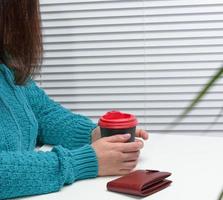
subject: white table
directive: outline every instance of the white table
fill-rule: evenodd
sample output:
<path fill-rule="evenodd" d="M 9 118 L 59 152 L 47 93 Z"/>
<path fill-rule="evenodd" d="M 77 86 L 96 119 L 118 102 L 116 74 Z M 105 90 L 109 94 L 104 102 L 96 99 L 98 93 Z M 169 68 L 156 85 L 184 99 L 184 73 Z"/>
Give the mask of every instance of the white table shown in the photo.
<path fill-rule="evenodd" d="M 140 160 L 137 169 L 155 169 L 172 172 L 172 176 L 169 179 L 173 181 L 171 186 L 157 193 L 143 199 L 154 200 L 216 200 L 220 191 L 223 187 L 223 137 L 192 136 L 172 135 L 150 134 L 150 138 L 142 151 Z M 60 200 L 71 199 L 82 200 L 80 199 L 88 200 L 92 199 L 103 200 L 124 200 L 139 199 L 135 197 L 106 191 L 106 183 L 116 177 L 102 177 L 100 178 L 90 179 L 76 182 L 69 186 L 64 187 L 60 192 L 26 198 L 24 199 L 41 200 Z"/>

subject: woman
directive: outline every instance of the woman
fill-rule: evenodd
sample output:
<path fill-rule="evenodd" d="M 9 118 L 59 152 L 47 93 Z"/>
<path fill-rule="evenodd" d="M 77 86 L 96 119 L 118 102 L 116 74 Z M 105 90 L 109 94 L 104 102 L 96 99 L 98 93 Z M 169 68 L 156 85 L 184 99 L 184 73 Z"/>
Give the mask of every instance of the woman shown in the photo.
<path fill-rule="evenodd" d="M 42 44 L 40 26 L 39 4 L 37 0 L 0 0 L 0 7 L 0 112 L 0 199 L 31 195 L 48 193 L 58 191 L 64 185 L 70 184 L 78 180 L 96 177 L 96 176 L 121 175 L 128 173 L 136 166 L 140 150 L 143 146 L 141 139 L 131 143 L 125 143 L 129 138 L 129 134 L 124 135 L 120 135 L 104 138 L 100 138 L 100 129 L 88 118 L 78 114 L 74 114 L 49 98 L 43 90 L 39 88 L 32 79 L 33 73 L 38 71 L 42 57 Z M 54 145 L 52 151 L 46 152 L 38 152 L 34 151 L 36 144 L 47 144 Z M 148 138 L 147 132 L 137 128 L 136 135 L 144 139 Z"/>

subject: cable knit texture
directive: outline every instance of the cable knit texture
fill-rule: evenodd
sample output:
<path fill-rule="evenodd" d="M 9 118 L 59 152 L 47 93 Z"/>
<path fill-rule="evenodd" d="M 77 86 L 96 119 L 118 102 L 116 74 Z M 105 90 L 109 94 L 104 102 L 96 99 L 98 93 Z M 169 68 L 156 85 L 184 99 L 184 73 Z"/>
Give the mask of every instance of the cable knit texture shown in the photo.
<path fill-rule="evenodd" d="M 97 126 L 89 118 L 72 112 L 54 101 L 31 79 L 23 86 L 14 85 L 14 75 L 13 71 L 3 64 L 0 64 L 0 157 L 0 199 L 6 199 L 31 195 L 41 194 L 59 191 L 65 185 L 70 184 L 78 180 L 96 177 L 98 172 L 98 165 L 96 155 L 90 144 L 91 142 L 91 132 Z M 45 152 L 39 151 L 35 151 L 35 147 L 37 143 L 54 145 L 52 151 Z"/>

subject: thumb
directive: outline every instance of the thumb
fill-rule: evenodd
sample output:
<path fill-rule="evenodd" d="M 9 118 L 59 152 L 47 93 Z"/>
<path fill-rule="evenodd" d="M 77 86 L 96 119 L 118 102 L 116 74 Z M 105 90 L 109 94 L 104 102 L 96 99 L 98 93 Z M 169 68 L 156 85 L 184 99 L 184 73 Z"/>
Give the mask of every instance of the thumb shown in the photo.
<path fill-rule="evenodd" d="M 114 143 L 121 142 L 125 142 L 129 140 L 131 135 L 129 134 L 117 134 L 119 135 L 115 135 L 107 137 L 104 139 L 108 142 L 112 142 Z"/>

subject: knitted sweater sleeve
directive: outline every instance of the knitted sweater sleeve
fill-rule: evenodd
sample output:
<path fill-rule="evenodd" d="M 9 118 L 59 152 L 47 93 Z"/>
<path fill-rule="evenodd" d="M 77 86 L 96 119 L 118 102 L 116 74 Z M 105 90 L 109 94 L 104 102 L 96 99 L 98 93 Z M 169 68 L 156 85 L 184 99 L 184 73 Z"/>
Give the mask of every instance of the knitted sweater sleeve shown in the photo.
<path fill-rule="evenodd" d="M 82 146 L 85 144 L 91 144 L 91 133 L 94 128 L 96 128 L 96 124 L 91 121 L 90 119 L 85 116 L 79 114 L 75 114 L 69 110 L 63 107 L 58 103 L 51 99 L 42 89 L 38 87 L 34 81 L 30 79 L 30 80 L 24 88 L 27 98 L 31 106 L 38 121 L 39 127 L 38 141 L 43 144 L 57 145 L 61 145 L 65 147 L 70 149 L 74 149 Z"/>
<path fill-rule="evenodd" d="M 63 185 L 70 184 L 77 180 L 96 177 L 98 168 L 96 156 L 94 151 L 90 145 L 85 145 L 78 149 L 70 150 L 63 147 L 60 145 L 54 147 L 52 151 L 46 152 L 39 151 L 39 152 L 32 151 L 16 152 L 5 152 L 7 151 L 0 152 L 0 199 L 5 199 L 18 197 L 32 195 L 42 194 L 54 192 L 59 191 Z"/>

